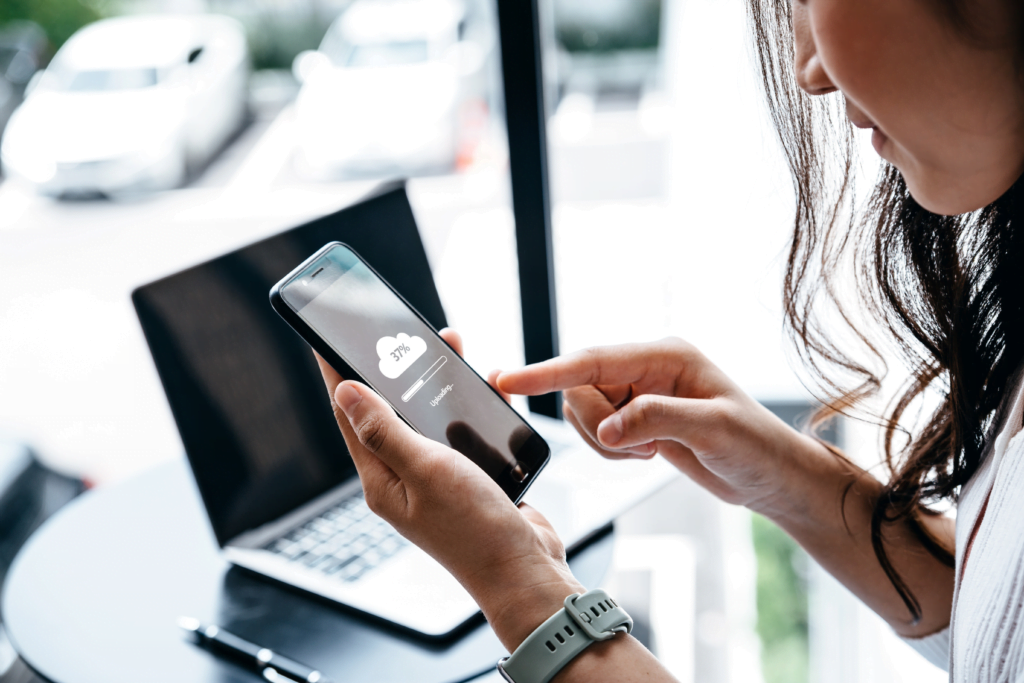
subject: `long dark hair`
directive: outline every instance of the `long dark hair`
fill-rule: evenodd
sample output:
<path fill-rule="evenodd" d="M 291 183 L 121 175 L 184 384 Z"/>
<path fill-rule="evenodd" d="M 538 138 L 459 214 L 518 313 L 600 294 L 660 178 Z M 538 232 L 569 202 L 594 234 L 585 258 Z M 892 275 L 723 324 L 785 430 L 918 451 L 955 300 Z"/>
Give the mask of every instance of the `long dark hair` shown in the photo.
<path fill-rule="evenodd" d="M 878 395 L 888 369 L 882 356 L 893 349 L 911 373 L 880 419 L 884 430 L 884 461 L 890 476 L 873 511 L 871 538 L 878 560 L 916 622 L 921 618 L 920 604 L 889 560 L 882 538 L 882 526 L 908 520 L 933 555 L 952 567 L 952 553 L 925 533 L 917 520 L 941 502 L 955 500 L 961 488 L 978 469 L 999 408 L 1024 358 L 1024 180 L 1020 180 L 996 202 L 971 214 L 952 217 L 931 214 L 915 202 L 897 168 L 884 164 L 873 190 L 861 206 L 855 194 L 856 145 L 839 95 L 811 98 L 797 88 L 790 0 L 750 0 L 751 18 L 768 106 L 794 180 L 797 198 L 794 234 L 789 252 L 783 294 L 787 330 L 802 361 L 813 372 L 826 407 L 817 417 L 856 411 L 868 398 Z M 906 425 L 925 404 L 926 392 L 938 394 L 938 406 L 914 427 Z M 961 0 L 933 0 L 954 23 L 962 23 Z M 888 339 L 874 339 L 867 330 L 880 325 Z M 852 307 L 842 294 L 854 290 L 858 304 Z"/>

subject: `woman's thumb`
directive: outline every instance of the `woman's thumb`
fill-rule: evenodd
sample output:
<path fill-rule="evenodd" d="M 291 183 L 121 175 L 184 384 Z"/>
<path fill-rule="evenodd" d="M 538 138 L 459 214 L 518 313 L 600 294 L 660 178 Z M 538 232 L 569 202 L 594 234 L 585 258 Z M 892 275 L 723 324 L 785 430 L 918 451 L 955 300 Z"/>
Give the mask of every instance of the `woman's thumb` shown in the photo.
<path fill-rule="evenodd" d="M 389 405 L 370 388 L 353 381 L 345 381 L 338 385 L 334 394 L 335 401 L 347 418 L 348 427 L 358 444 L 349 443 L 350 450 L 360 448 L 372 454 L 381 460 L 400 476 L 415 468 L 417 458 L 411 456 L 422 451 L 421 437 L 411 430 L 394 412 Z"/>

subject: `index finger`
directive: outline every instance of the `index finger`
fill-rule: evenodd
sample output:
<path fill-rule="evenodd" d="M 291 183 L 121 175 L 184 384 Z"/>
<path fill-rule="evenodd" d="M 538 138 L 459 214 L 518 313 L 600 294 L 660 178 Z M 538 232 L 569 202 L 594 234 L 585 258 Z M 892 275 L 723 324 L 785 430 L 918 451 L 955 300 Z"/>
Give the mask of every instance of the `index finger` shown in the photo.
<path fill-rule="evenodd" d="M 502 372 L 496 379 L 499 390 L 507 393 L 534 396 L 584 385 L 629 385 L 642 379 L 645 373 L 642 364 L 636 363 L 636 344 L 592 348 L 545 361 L 516 370 Z"/>

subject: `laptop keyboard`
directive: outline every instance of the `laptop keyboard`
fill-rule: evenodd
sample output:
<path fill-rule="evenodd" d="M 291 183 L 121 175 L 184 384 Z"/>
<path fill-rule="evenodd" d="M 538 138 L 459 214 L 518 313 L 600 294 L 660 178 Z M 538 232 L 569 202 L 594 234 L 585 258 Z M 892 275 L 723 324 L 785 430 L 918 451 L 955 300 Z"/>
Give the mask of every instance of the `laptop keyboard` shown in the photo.
<path fill-rule="evenodd" d="M 354 581 L 395 554 L 409 543 L 389 525 L 370 511 L 361 491 L 264 547 L 269 551 L 343 581 Z"/>
<path fill-rule="evenodd" d="M 265 545 L 264 549 L 332 577 L 345 581 L 354 581 L 395 554 L 409 543 L 389 525 L 370 511 L 361 492 L 330 508 L 280 538 Z M 571 439 L 554 439 L 549 434 L 546 438 L 555 458 L 577 446 Z"/>

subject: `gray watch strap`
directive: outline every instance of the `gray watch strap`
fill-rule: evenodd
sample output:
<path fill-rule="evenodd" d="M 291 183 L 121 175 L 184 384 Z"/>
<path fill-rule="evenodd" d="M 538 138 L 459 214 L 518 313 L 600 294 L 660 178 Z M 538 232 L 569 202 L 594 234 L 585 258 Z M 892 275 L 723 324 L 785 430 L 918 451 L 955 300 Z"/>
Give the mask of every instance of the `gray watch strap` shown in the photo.
<path fill-rule="evenodd" d="M 498 670 L 506 680 L 512 683 L 547 683 L 569 662 L 593 642 L 610 639 L 620 632 L 630 632 L 633 622 L 624 609 L 620 607 L 603 590 L 595 589 L 582 595 L 574 594 L 565 599 L 564 607 L 538 627 L 516 650 L 511 656 L 498 662 Z"/>

